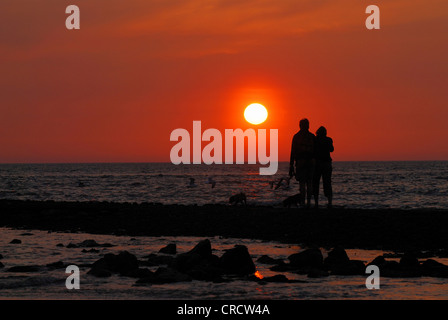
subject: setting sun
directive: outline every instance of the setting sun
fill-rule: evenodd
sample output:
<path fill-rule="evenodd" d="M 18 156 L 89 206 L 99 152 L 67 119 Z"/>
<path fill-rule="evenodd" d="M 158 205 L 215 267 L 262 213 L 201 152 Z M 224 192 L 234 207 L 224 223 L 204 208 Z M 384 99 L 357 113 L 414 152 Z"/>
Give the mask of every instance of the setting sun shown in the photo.
<path fill-rule="evenodd" d="M 244 112 L 244 116 L 245 118 L 249 123 L 257 125 L 262 123 L 267 119 L 268 113 L 266 108 L 262 105 L 257 103 L 253 103 L 246 107 L 245 111 Z"/>

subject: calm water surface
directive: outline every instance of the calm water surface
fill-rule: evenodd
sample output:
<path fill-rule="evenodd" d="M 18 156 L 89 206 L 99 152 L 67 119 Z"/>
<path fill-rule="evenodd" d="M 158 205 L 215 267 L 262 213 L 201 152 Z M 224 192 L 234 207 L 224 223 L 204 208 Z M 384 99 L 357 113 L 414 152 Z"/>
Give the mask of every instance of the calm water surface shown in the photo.
<path fill-rule="evenodd" d="M 253 204 L 279 205 L 285 197 L 298 193 L 298 183 L 293 180 L 288 187 L 284 184 L 277 189 L 271 187 L 270 182 L 275 184 L 288 173 L 288 163 L 280 163 L 278 173 L 274 176 L 259 176 L 259 165 L 182 165 L 178 166 L 168 163 L 149 163 L 129 164 L 0 164 L 0 199 L 19 199 L 75 201 L 156 202 L 167 204 L 196 204 L 227 203 L 230 196 L 241 191 L 246 193 L 249 202 Z M 356 208 L 402 208 L 406 209 L 425 208 L 448 209 L 448 162 L 335 162 L 333 175 L 334 205 Z M 190 178 L 195 179 L 194 185 L 190 186 Z M 215 187 L 210 183 L 213 179 L 216 183 Z"/>

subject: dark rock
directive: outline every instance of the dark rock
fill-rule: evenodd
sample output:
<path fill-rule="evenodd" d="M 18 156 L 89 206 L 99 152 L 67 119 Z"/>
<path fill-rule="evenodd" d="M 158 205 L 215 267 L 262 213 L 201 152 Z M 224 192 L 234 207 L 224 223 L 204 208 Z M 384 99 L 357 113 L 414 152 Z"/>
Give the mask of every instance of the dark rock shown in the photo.
<path fill-rule="evenodd" d="M 137 269 L 138 269 L 138 262 L 137 258 L 133 255 L 126 251 L 122 251 L 117 255 L 111 253 L 107 254 L 102 258 L 93 263 L 91 270 L 87 273 L 93 275 L 105 273 L 102 271 L 107 271 L 111 273 L 118 273 L 122 275 L 126 275 Z"/>
<path fill-rule="evenodd" d="M 186 253 L 189 254 L 197 254 L 201 256 L 206 258 L 211 256 L 212 254 L 212 252 L 210 240 L 207 239 L 200 241 L 193 249 Z"/>
<path fill-rule="evenodd" d="M 307 277 L 308 276 L 310 278 L 317 278 L 328 277 L 329 275 L 328 271 L 320 269 L 311 269 L 308 273 Z"/>
<path fill-rule="evenodd" d="M 113 274 L 109 271 L 98 267 L 97 268 L 93 268 L 87 273 L 96 277 L 105 278 L 105 277 L 109 277 Z"/>
<path fill-rule="evenodd" d="M 144 284 L 148 283 L 153 284 L 161 284 L 168 283 L 183 282 L 192 281 L 191 277 L 172 268 L 159 267 L 155 273 L 150 276 L 145 277 L 138 280 L 135 284 Z"/>
<path fill-rule="evenodd" d="M 288 257 L 291 266 L 297 268 L 323 268 L 323 258 L 322 254 L 320 250 L 316 248 L 311 249 L 307 249 L 301 252 L 293 254 Z"/>
<path fill-rule="evenodd" d="M 329 252 L 327 257 L 324 261 L 324 267 L 331 272 L 332 275 L 364 275 L 366 267 L 363 261 L 355 260 L 350 260 L 345 250 L 341 247 L 336 247 L 331 251 Z"/>
<path fill-rule="evenodd" d="M 421 271 L 423 276 L 437 277 L 444 278 L 448 278 L 448 266 L 438 262 L 432 259 L 428 259 L 421 264 Z"/>
<path fill-rule="evenodd" d="M 59 243 L 55 246 L 58 247 L 63 247 L 65 246 L 61 243 Z"/>
<path fill-rule="evenodd" d="M 221 276 L 223 273 L 223 269 L 219 265 L 219 258 L 216 256 L 212 256 L 214 257 L 208 260 L 203 260 L 202 263 L 197 264 L 190 269 L 187 273 L 189 276 L 196 280 L 222 282 Z"/>
<path fill-rule="evenodd" d="M 196 253 L 183 253 L 185 254 L 180 254 L 174 258 L 170 266 L 178 271 L 186 273 L 200 265 L 204 265 L 217 264 L 219 258 L 213 255 L 206 257 L 200 255 Z"/>
<path fill-rule="evenodd" d="M 235 247 L 225 252 L 220 259 L 220 264 L 226 274 L 242 275 L 246 275 L 251 274 L 255 272 L 255 266 L 249 254 L 247 247 L 242 245 L 236 245 Z"/>
<path fill-rule="evenodd" d="M 332 275 L 365 275 L 366 267 L 363 261 L 357 260 L 350 260 L 345 263 L 336 265 L 333 265 L 330 270 Z"/>
<path fill-rule="evenodd" d="M 373 260 L 373 261 L 368 264 L 368 266 L 371 265 L 375 265 L 379 267 L 384 266 L 386 264 L 386 260 L 385 260 L 384 256 L 379 256 L 377 257 Z"/>
<path fill-rule="evenodd" d="M 12 244 L 20 244 L 23 242 L 19 239 L 14 239 L 9 243 Z"/>
<path fill-rule="evenodd" d="M 175 243 L 171 243 L 164 247 L 159 250 L 159 253 L 162 253 L 174 255 L 177 253 L 177 248 Z"/>
<path fill-rule="evenodd" d="M 281 259 L 275 259 L 270 257 L 266 255 L 264 255 L 262 256 L 256 260 L 256 262 L 264 264 L 271 264 L 273 265 L 282 263 L 284 261 Z"/>
<path fill-rule="evenodd" d="M 148 269 L 146 268 L 139 268 L 129 271 L 126 275 L 126 276 L 136 278 L 147 278 L 152 277 L 154 273 Z"/>
<path fill-rule="evenodd" d="M 330 269 L 334 266 L 343 265 L 348 263 L 350 259 L 349 258 L 345 250 L 341 247 L 336 247 L 331 251 L 329 252 L 327 258 L 325 258 L 324 262 L 324 266 L 329 269 Z"/>
<path fill-rule="evenodd" d="M 51 270 L 60 269 L 64 268 L 68 265 L 65 265 L 62 261 L 58 261 L 58 262 L 51 263 L 46 265 L 47 268 Z"/>
<path fill-rule="evenodd" d="M 421 276 L 421 269 L 417 266 L 410 266 L 406 264 L 408 263 L 401 264 L 396 261 L 389 261 L 385 260 L 383 256 L 377 257 L 371 262 L 367 265 L 375 265 L 379 267 L 380 271 L 380 276 L 397 278 L 404 277 L 417 277 Z"/>
<path fill-rule="evenodd" d="M 290 283 L 305 282 L 301 280 L 292 280 L 288 279 L 285 275 L 279 274 L 278 275 L 270 276 L 271 277 L 258 278 L 258 277 L 254 275 L 250 275 L 247 279 L 248 280 L 257 282 L 261 284 L 272 283 Z"/>
<path fill-rule="evenodd" d="M 417 258 L 415 254 L 410 252 L 406 252 L 402 257 L 400 260 L 400 266 L 408 268 L 412 268 L 420 266 Z"/>
<path fill-rule="evenodd" d="M 32 265 L 30 266 L 16 266 L 12 267 L 7 270 L 9 272 L 35 272 L 39 271 L 40 267 L 36 265 Z"/>
<path fill-rule="evenodd" d="M 261 280 L 265 282 L 285 283 L 289 282 L 290 281 L 286 276 L 281 274 L 277 274 L 277 275 L 262 278 Z"/>
<path fill-rule="evenodd" d="M 175 257 L 169 266 L 179 271 L 184 273 L 188 273 L 195 269 L 199 269 L 203 270 L 210 266 L 217 267 L 219 260 L 219 258 L 212 254 L 211 244 L 209 240 L 207 239 L 198 243 L 193 249 L 188 252 L 180 254 Z"/>
<path fill-rule="evenodd" d="M 150 255 L 146 257 L 148 259 L 145 261 L 141 261 L 140 264 L 147 266 L 154 266 L 165 265 L 169 265 L 173 262 L 174 258 L 170 256 L 158 255 L 154 254 L 150 254 Z"/>
<path fill-rule="evenodd" d="M 31 236 L 34 234 L 30 233 L 26 232 L 26 233 L 19 234 L 22 236 Z"/>

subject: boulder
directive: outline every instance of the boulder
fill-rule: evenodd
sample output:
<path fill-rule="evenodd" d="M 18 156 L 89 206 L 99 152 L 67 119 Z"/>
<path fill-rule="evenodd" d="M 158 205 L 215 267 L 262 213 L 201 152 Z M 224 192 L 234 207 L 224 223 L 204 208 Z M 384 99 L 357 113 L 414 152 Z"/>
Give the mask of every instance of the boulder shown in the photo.
<path fill-rule="evenodd" d="M 342 264 L 332 265 L 330 269 L 332 275 L 365 275 L 366 269 L 366 267 L 363 261 L 357 260 L 350 260 Z"/>
<path fill-rule="evenodd" d="M 186 253 L 189 254 L 197 254 L 201 256 L 206 258 L 211 256 L 212 255 L 212 251 L 211 244 L 210 240 L 206 239 L 201 241 L 195 246 L 195 247 L 188 252 Z"/>
<path fill-rule="evenodd" d="M 219 260 L 217 256 L 214 262 L 210 261 L 207 263 L 198 264 L 191 268 L 187 273 L 190 277 L 196 280 L 208 281 L 219 282 L 223 281 L 222 277 L 223 272 L 222 268 L 220 268 L 218 264 Z"/>
<path fill-rule="evenodd" d="M 312 278 L 317 278 L 328 277 L 329 275 L 328 271 L 320 269 L 312 269 L 310 270 L 309 271 L 307 277 Z"/>
<path fill-rule="evenodd" d="M 375 265 L 379 267 L 380 271 L 380 276 L 397 278 L 406 277 L 417 277 L 421 276 L 421 269 L 417 266 L 409 266 L 407 262 L 401 264 L 396 261 L 391 261 L 385 260 L 383 256 L 378 256 L 371 262 L 367 265 Z"/>
<path fill-rule="evenodd" d="M 170 266 L 171 267 L 181 272 L 186 273 L 200 266 L 215 265 L 219 262 L 219 258 L 213 255 L 206 257 L 200 255 L 196 253 L 183 253 L 185 254 L 180 254 L 174 258 Z"/>
<path fill-rule="evenodd" d="M 307 249 L 298 253 L 290 255 L 288 258 L 290 262 L 290 266 L 301 269 L 308 268 L 323 268 L 323 258 L 322 254 L 320 250 L 316 248 L 310 248 L 312 249 Z"/>
<path fill-rule="evenodd" d="M 169 265 L 173 262 L 174 258 L 170 256 L 159 255 L 153 254 L 151 254 L 144 258 L 148 259 L 145 261 L 141 261 L 140 264 L 147 266 L 154 266 L 165 265 Z"/>
<path fill-rule="evenodd" d="M 286 276 L 281 274 L 279 274 L 272 276 L 268 277 L 264 277 L 264 278 L 260 280 L 266 282 L 282 283 L 286 283 L 290 281 Z"/>
<path fill-rule="evenodd" d="M 347 264 L 350 260 L 345 250 L 341 247 L 336 247 L 331 251 L 329 252 L 327 258 L 325 258 L 324 263 L 325 267 L 329 269 L 330 269 L 334 266 L 337 266 Z"/>
<path fill-rule="evenodd" d="M 228 250 L 221 256 L 220 261 L 220 265 L 223 270 L 225 274 L 242 275 L 246 275 L 255 273 L 255 266 L 250 255 L 246 246 L 242 245 L 237 245 L 233 248 Z"/>
<path fill-rule="evenodd" d="M 387 263 L 384 257 L 385 256 L 379 256 L 377 257 L 373 260 L 373 261 L 368 264 L 368 266 L 371 265 L 375 265 L 381 268 L 381 266 L 383 266 Z"/>
<path fill-rule="evenodd" d="M 218 258 L 214 255 L 212 253 L 211 245 L 210 241 L 207 239 L 198 243 L 193 249 L 188 252 L 180 254 L 175 257 L 169 266 L 183 273 L 187 273 L 195 268 L 200 265 L 204 266 L 209 265 L 213 265 L 217 264 Z"/>
<path fill-rule="evenodd" d="M 20 244 L 23 242 L 19 239 L 12 239 L 14 240 L 10 241 L 10 244 Z"/>
<path fill-rule="evenodd" d="M 153 276 L 154 272 L 146 268 L 139 268 L 129 271 L 126 275 L 126 276 L 134 278 L 148 278 Z"/>
<path fill-rule="evenodd" d="M 159 250 L 159 253 L 161 253 L 175 255 L 177 252 L 176 244 L 175 243 L 171 243 L 164 247 Z"/>
<path fill-rule="evenodd" d="M 419 267 L 419 262 L 416 255 L 414 253 L 410 252 L 406 252 L 401 258 L 399 263 L 401 267 L 410 268 L 414 268 Z"/>
<path fill-rule="evenodd" d="M 329 252 L 327 257 L 324 261 L 324 265 L 325 269 L 330 271 L 332 275 L 364 275 L 366 268 L 364 262 L 357 260 L 350 260 L 345 250 L 341 247 L 336 247 L 331 251 Z"/>
<path fill-rule="evenodd" d="M 281 259 L 275 259 L 270 257 L 266 255 L 264 255 L 262 256 L 256 260 L 256 262 L 264 264 L 267 264 L 274 265 L 282 263 L 284 261 Z"/>
<path fill-rule="evenodd" d="M 149 276 L 139 279 L 135 284 L 161 284 L 168 283 L 183 282 L 192 281 L 191 277 L 174 269 L 170 268 L 160 267 L 157 271 Z"/>
<path fill-rule="evenodd" d="M 107 271 L 111 273 L 118 273 L 122 275 L 126 275 L 137 269 L 138 269 L 138 262 L 137 258 L 133 255 L 126 251 L 122 251 L 117 255 L 111 253 L 107 254 L 102 258 L 93 263 L 91 270 L 87 273 L 93 275 L 102 274 L 106 274 L 102 271 Z"/>
<path fill-rule="evenodd" d="M 113 274 L 111 272 L 105 269 L 97 268 L 93 268 L 87 273 L 96 277 L 105 278 L 105 277 L 109 277 Z"/>
<path fill-rule="evenodd" d="M 428 259 L 422 263 L 421 266 L 421 271 L 423 276 L 437 277 L 444 278 L 448 278 L 448 266 L 438 262 L 432 259 Z"/>

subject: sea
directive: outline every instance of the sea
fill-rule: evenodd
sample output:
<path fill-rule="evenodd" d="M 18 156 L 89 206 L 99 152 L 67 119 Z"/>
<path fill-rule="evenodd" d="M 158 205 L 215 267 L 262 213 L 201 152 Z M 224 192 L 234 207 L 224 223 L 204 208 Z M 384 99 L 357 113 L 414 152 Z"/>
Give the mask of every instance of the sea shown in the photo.
<path fill-rule="evenodd" d="M 218 235 L 210 238 L 214 254 L 221 256 L 226 250 L 238 245 L 246 245 L 261 277 L 268 277 L 280 273 L 297 282 L 289 283 L 258 282 L 241 279 L 220 283 L 197 281 L 155 285 L 136 285 L 136 279 L 114 275 L 108 278 L 97 278 L 87 273 L 90 265 L 107 253 L 117 253 L 125 250 L 133 254 L 140 260 L 170 243 L 176 243 L 179 253 L 190 251 L 199 241 L 206 239 L 201 237 L 136 237 L 14 229 L 3 227 L 0 231 L 0 261 L 4 266 L 0 271 L 0 299 L 34 299 L 93 300 L 97 299 L 182 300 L 245 300 L 364 299 L 369 300 L 392 299 L 448 299 L 448 279 L 424 277 L 414 278 L 381 278 L 379 290 L 369 290 L 366 286 L 367 276 L 332 276 L 321 278 L 312 278 L 291 272 L 272 272 L 270 266 L 257 261 L 263 254 L 287 262 L 287 257 L 304 249 L 299 244 L 247 239 L 226 238 Z M 276 176 L 261 176 L 257 165 L 205 165 L 177 166 L 165 163 L 99 164 L 0 164 L 0 199 L 75 201 L 98 201 L 176 204 L 228 204 L 230 195 L 240 192 L 246 193 L 249 204 L 279 206 L 284 198 L 298 192 L 298 183 L 292 179 L 288 185 L 283 178 L 288 174 L 288 163 L 280 163 Z M 448 209 L 448 161 L 431 162 L 334 162 L 333 176 L 334 206 L 350 208 Z M 56 269 L 45 266 L 55 262 L 80 266 L 80 290 L 67 290 L 65 268 Z M 346 249 L 350 258 L 370 262 L 377 256 L 394 253 L 380 250 Z M 93 251 L 66 247 L 70 243 L 80 243 L 92 239 L 99 243 L 109 243 L 114 246 L 98 247 Z M 9 271 L 14 266 L 36 266 L 36 270 L 28 272 Z M 438 261 L 448 265 L 448 258 L 434 258 Z M 325 258 L 329 248 L 321 248 Z M 19 239 L 21 244 L 10 243 L 14 239 Z M 323 204 L 326 198 L 321 194 Z M 149 267 L 154 271 L 158 267 Z"/>
<path fill-rule="evenodd" d="M 259 165 L 174 165 L 170 163 L 105 163 L 83 164 L 0 164 L 0 199 L 75 201 L 96 201 L 175 204 L 196 205 L 213 204 L 228 204 L 230 196 L 243 191 L 246 195 L 248 204 L 278 206 L 286 197 L 300 192 L 298 182 L 292 178 L 288 184 L 281 178 L 287 178 L 289 165 L 285 162 L 280 162 L 277 174 L 270 176 L 259 175 Z M 347 208 L 380 209 L 394 208 L 401 209 L 448 209 L 448 161 L 416 162 L 338 162 L 334 161 L 332 180 L 334 199 L 334 205 Z M 321 203 L 326 203 L 321 184 L 320 193 Z"/>

